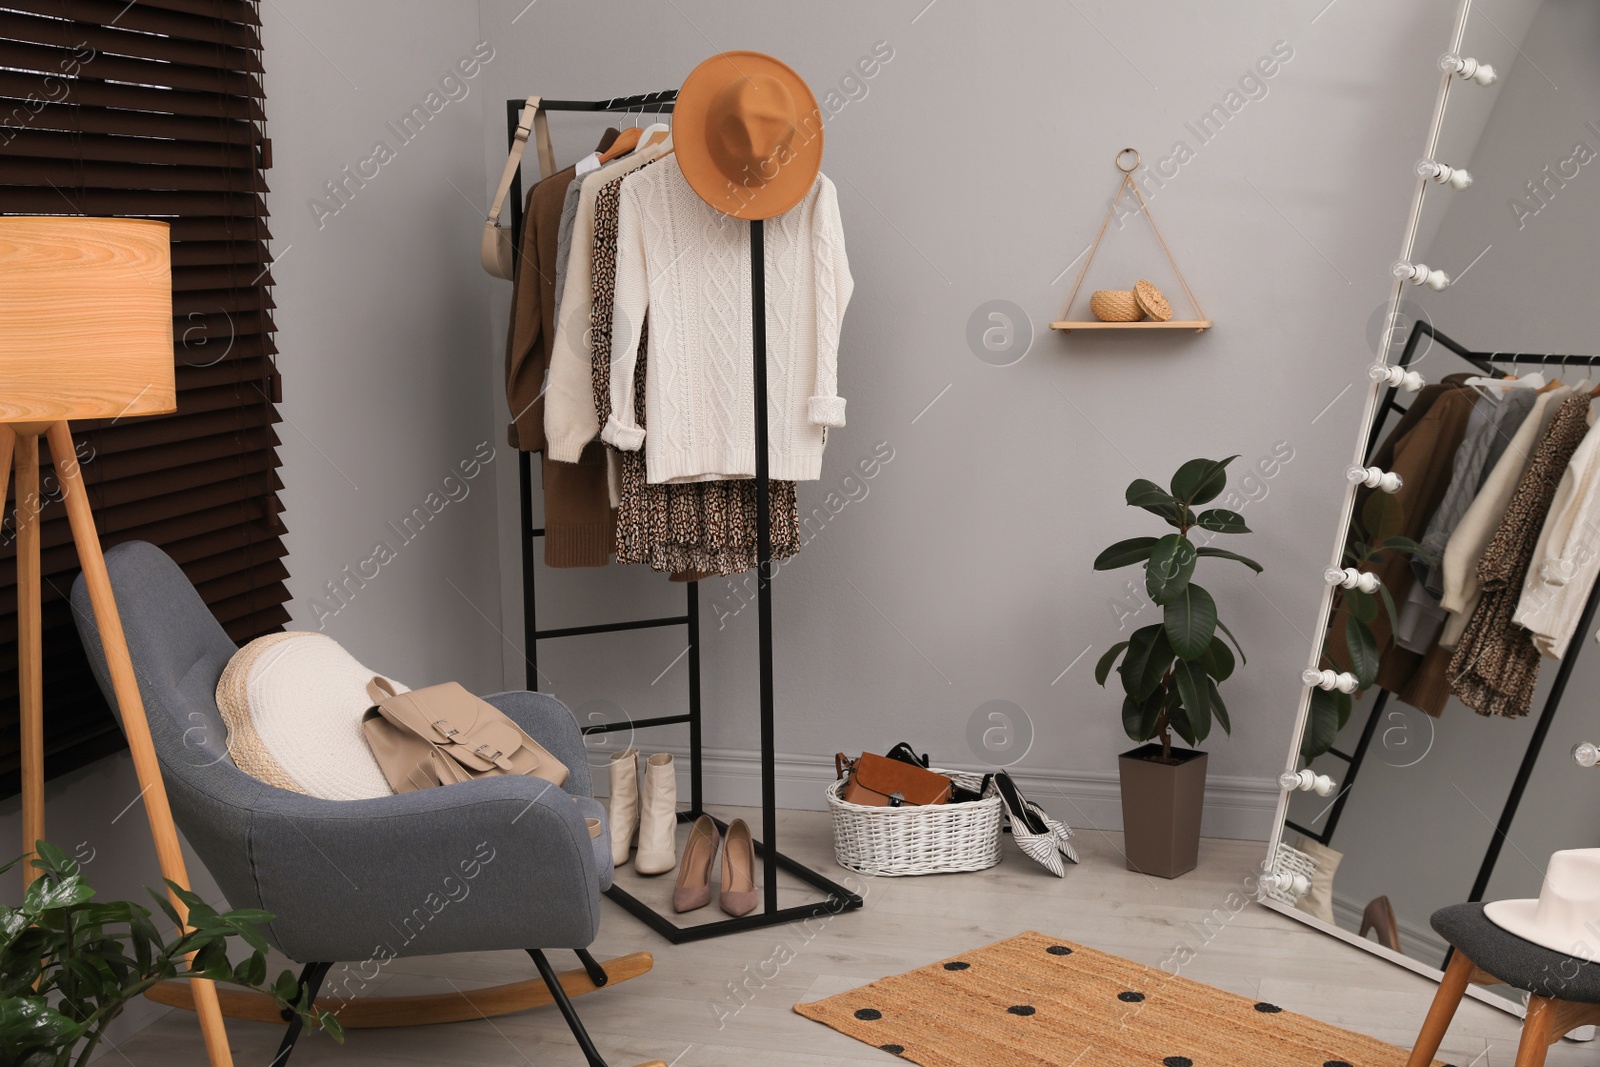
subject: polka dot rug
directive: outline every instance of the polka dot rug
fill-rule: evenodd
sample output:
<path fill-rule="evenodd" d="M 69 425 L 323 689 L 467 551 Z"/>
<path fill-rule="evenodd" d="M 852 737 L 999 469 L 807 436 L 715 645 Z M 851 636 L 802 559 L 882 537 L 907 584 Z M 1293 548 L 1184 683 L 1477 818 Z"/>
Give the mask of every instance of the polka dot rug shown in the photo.
<path fill-rule="evenodd" d="M 820 1001 L 795 1005 L 795 1012 L 922 1067 L 1349 1067 L 1405 1067 L 1407 1053 L 1384 1042 L 1080 945 L 1030 932 Z"/>

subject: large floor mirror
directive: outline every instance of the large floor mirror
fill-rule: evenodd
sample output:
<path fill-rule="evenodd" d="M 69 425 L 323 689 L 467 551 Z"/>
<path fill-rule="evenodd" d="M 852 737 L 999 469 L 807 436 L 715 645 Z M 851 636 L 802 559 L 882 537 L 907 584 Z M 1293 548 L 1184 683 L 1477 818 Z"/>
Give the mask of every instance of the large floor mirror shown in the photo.
<path fill-rule="evenodd" d="M 1328 571 L 1321 655 L 1307 672 L 1299 740 L 1286 776 L 1279 831 L 1272 843 L 1272 907 L 1307 918 L 1408 966 L 1437 974 L 1448 949 L 1428 925 L 1433 910 L 1462 901 L 1538 896 L 1546 860 L 1557 849 L 1600 846 L 1600 770 L 1585 743 L 1600 743 L 1600 647 L 1596 646 L 1593 566 L 1600 544 L 1600 500 L 1587 516 L 1583 458 L 1571 464 L 1573 492 L 1534 514 L 1514 514 L 1539 497 L 1518 490 L 1556 421 L 1600 386 L 1600 317 L 1592 303 L 1600 255 L 1600 5 L 1594 0 L 1469 0 L 1439 32 L 1442 78 L 1433 127 L 1418 148 L 1418 189 L 1390 316 L 1356 457 L 1338 562 Z M 1575 439 L 1587 433 L 1568 413 L 1563 424 Z"/>

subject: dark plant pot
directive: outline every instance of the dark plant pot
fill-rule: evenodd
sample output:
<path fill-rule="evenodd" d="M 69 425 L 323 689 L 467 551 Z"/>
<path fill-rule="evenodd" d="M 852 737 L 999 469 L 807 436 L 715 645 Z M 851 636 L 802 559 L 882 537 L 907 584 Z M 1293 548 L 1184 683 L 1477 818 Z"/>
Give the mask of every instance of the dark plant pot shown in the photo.
<path fill-rule="evenodd" d="M 1207 769 L 1207 752 L 1172 748 L 1173 764 L 1160 762 L 1161 746 L 1152 742 L 1118 756 L 1125 840 L 1124 847 L 1128 869 L 1165 878 L 1175 878 L 1195 868 L 1198 861 L 1199 839 Z"/>

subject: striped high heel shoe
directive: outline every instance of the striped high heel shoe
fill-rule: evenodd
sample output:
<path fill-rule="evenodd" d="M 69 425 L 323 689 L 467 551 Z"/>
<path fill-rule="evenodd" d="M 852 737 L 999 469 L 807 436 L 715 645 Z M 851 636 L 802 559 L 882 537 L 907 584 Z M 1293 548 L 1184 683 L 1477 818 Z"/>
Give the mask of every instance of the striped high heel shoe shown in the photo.
<path fill-rule="evenodd" d="M 1005 771 L 995 773 L 995 782 L 1007 810 L 1014 840 L 1023 852 L 1057 877 L 1064 877 L 1065 871 L 1062 859 L 1064 839 L 1058 838 L 1042 811 L 1022 796 L 1015 783 Z"/>
<path fill-rule="evenodd" d="M 1023 798 L 1024 802 L 1031 811 L 1041 819 L 1048 828 L 1060 853 L 1071 863 L 1078 864 L 1080 861 L 1074 847 L 1070 842 L 1073 832 L 1068 825 L 1051 816 L 1033 801 Z"/>

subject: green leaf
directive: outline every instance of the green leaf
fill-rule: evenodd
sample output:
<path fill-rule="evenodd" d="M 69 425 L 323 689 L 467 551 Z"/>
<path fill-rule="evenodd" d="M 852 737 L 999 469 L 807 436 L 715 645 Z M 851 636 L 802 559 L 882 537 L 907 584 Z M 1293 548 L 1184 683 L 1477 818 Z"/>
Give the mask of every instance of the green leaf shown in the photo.
<path fill-rule="evenodd" d="M 1373 596 L 1358 589 L 1344 590 L 1344 598 L 1352 615 L 1363 623 L 1369 625 L 1376 619 L 1378 608 L 1376 600 Z"/>
<path fill-rule="evenodd" d="M 1110 670 L 1119 654 L 1130 645 L 1130 641 L 1121 641 L 1109 649 L 1098 661 L 1095 670 L 1095 677 L 1098 684 L 1104 686 L 1108 678 Z"/>
<path fill-rule="evenodd" d="M 1389 538 L 1398 535 L 1399 530 L 1404 529 L 1404 516 L 1402 507 L 1394 495 L 1379 491 L 1370 493 L 1362 508 L 1362 526 L 1368 533 L 1368 540 L 1374 543 L 1380 543 Z"/>
<path fill-rule="evenodd" d="M 1224 509 L 1211 509 L 1199 514 L 1196 523 L 1202 528 L 1216 533 L 1237 534 L 1251 532 L 1239 513 Z"/>
<path fill-rule="evenodd" d="M 1369 627 L 1353 614 L 1346 617 L 1345 635 L 1352 673 L 1356 676 L 1363 690 L 1375 682 L 1380 662 L 1380 657 L 1376 639 Z"/>
<path fill-rule="evenodd" d="M 1098 571 L 1113 570 L 1147 559 L 1158 538 L 1146 536 L 1129 539 L 1115 543 L 1100 553 L 1094 561 L 1093 568 Z"/>
<path fill-rule="evenodd" d="M 318 1022 L 323 1031 L 337 1043 L 344 1043 L 344 1030 L 341 1023 L 332 1012 L 324 1011 L 317 1014 Z"/>
<path fill-rule="evenodd" d="M 1126 696 L 1123 703 L 1122 714 L 1125 732 L 1134 742 L 1145 742 L 1156 736 L 1161 704 L 1160 699 L 1154 698 L 1142 702 L 1134 700 L 1131 696 Z"/>
<path fill-rule="evenodd" d="M 1408 554 L 1415 554 L 1421 550 L 1421 544 L 1408 537 L 1396 535 L 1387 537 L 1377 547 L 1381 549 L 1398 551 Z"/>
<path fill-rule="evenodd" d="M 288 970 L 284 970 L 279 975 L 272 988 L 272 993 L 279 1001 L 289 1004 L 297 1003 L 300 988 L 298 980 L 294 973 Z"/>
<path fill-rule="evenodd" d="M 52 874 L 35 879 L 26 891 L 23 910 L 29 914 L 36 915 L 49 910 L 70 907 L 87 901 L 94 896 L 94 890 L 82 881 L 81 877 L 75 874 L 64 878 L 59 878 Z"/>
<path fill-rule="evenodd" d="M 1203 557 L 1213 557 L 1233 560 L 1247 566 L 1258 574 L 1263 572 L 1263 566 L 1252 559 L 1226 550 L 1206 546 L 1197 548 L 1197 555 Z"/>
<path fill-rule="evenodd" d="M 1380 584 L 1378 590 L 1385 608 L 1390 624 L 1391 632 L 1398 630 L 1399 626 L 1398 616 L 1392 595 L 1386 586 Z"/>
<path fill-rule="evenodd" d="M 1219 619 L 1217 625 L 1220 630 L 1229 638 L 1239 655 L 1239 663 L 1247 665 L 1247 659 L 1237 639 L 1232 633 L 1230 629 Z"/>
<path fill-rule="evenodd" d="M 1195 459 L 1184 463 L 1173 476 L 1171 483 L 1171 493 L 1176 499 L 1190 505 L 1204 504 L 1218 496 L 1226 486 L 1226 467 L 1239 456 L 1235 455 L 1223 460 Z"/>
<path fill-rule="evenodd" d="M 1225 732 L 1231 735 L 1231 724 L 1227 710 L 1215 681 L 1208 680 L 1208 691 L 1213 715 L 1223 728 Z"/>
<path fill-rule="evenodd" d="M 1174 653 L 1183 660 L 1195 660 L 1205 653 L 1218 626 L 1217 607 L 1211 595 L 1203 588 L 1191 582 L 1169 603 L 1164 606 L 1164 631 Z"/>
<path fill-rule="evenodd" d="M 1349 695 L 1315 688 L 1311 694 L 1308 716 L 1300 747 L 1301 757 L 1308 761 L 1326 753 L 1333 745 L 1343 724 L 1348 718 L 1351 699 Z"/>
<path fill-rule="evenodd" d="M 1136 700 L 1143 701 L 1158 689 L 1172 661 L 1174 653 L 1161 625 L 1155 624 L 1134 631 L 1121 670 L 1125 691 Z"/>
<path fill-rule="evenodd" d="M 1213 636 L 1206 652 L 1198 661 L 1210 676 L 1218 681 L 1226 680 L 1233 672 L 1235 668 L 1234 656 L 1220 636 Z"/>
<path fill-rule="evenodd" d="M 1198 739 L 1185 711 L 1180 708 L 1169 715 L 1168 722 L 1172 729 L 1191 747 L 1197 747 Z"/>
<path fill-rule="evenodd" d="M 1173 599 L 1187 586 L 1195 568 L 1196 554 L 1194 545 L 1183 534 L 1169 534 L 1159 539 L 1150 553 L 1146 568 L 1146 589 L 1155 603 L 1164 605 Z"/>
<path fill-rule="evenodd" d="M 1130 506 L 1138 507 L 1148 510 L 1154 510 L 1159 507 L 1174 507 L 1181 503 L 1152 481 L 1140 478 L 1130 483 L 1125 493 L 1126 503 Z"/>
<path fill-rule="evenodd" d="M 1173 668 L 1173 679 L 1180 696 L 1195 741 L 1202 741 L 1208 736 L 1211 723 L 1211 714 L 1209 702 L 1209 679 L 1203 666 L 1197 663 L 1179 661 Z"/>

